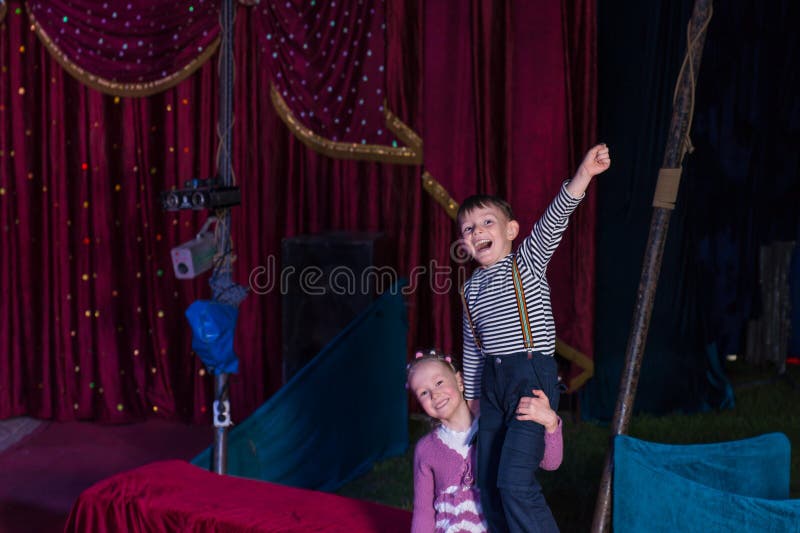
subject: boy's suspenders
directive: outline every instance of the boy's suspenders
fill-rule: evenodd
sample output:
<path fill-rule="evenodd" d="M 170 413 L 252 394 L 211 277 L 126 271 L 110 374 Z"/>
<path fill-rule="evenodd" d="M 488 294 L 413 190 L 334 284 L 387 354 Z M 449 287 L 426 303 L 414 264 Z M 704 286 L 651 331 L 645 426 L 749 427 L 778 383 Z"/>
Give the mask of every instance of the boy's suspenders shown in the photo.
<path fill-rule="evenodd" d="M 463 284 L 460 290 L 460 295 L 464 311 L 469 324 L 473 334 L 473 338 L 476 346 L 480 352 L 484 355 L 483 348 L 479 337 L 476 329 L 472 320 L 468 305 L 465 297 Z"/>
<path fill-rule="evenodd" d="M 525 348 L 529 353 L 533 351 L 534 346 L 530 322 L 525 299 L 524 290 L 517 262 L 517 257 L 515 252 L 512 262 L 512 272 L 519 317 Z M 460 292 L 461 299 L 465 314 L 473 334 L 474 342 L 481 353 L 485 355 L 479 336 L 472 319 L 462 286 Z"/>
<path fill-rule="evenodd" d="M 520 322 L 525 348 L 529 353 L 533 351 L 534 346 L 531 327 L 525 299 L 524 290 L 517 262 L 517 257 L 515 253 L 512 262 L 512 270 Z"/>

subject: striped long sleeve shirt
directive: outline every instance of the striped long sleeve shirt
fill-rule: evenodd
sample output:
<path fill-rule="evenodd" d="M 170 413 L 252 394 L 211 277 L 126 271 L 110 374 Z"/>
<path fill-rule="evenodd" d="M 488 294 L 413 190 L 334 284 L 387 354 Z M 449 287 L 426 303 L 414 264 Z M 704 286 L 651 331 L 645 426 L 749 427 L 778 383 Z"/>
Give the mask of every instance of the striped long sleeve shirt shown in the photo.
<path fill-rule="evenodd" d="M 480 398 L 481 377 L 484 361 L 483 355 L 506 355 L 526 350 L 522 332 L 513 281 L 512 264 L 515 256 L 513 252 L 490 267 L 477 269 L 464 285 L 464 297 L 482 348 L 483 354 L 476 344 L 467 313 L 463 317 L 463 373 L 466 399 Z M 566 181 L 555 198 L 518 248 L 516 254 L 524 291 L 526 304 L 531 326 L 534 350 L 550 356 L 554 354 L 556 336 L 548 283 L 546 277 L 546 268 L 568 224 L 569 217 L 583 198 L 573 199 L 566 190 Z"/>

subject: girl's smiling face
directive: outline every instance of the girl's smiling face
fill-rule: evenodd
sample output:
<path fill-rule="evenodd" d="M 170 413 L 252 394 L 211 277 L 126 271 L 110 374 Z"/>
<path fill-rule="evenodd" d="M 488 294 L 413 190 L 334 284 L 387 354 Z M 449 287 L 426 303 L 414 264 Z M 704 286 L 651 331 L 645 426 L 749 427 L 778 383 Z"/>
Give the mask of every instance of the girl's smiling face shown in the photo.
<path fill-rule="evenodd" d="M 418 363 L 409 377 L 409 388 L 419 402 L 426 414 L 447 424 L 465 403 L 463 396 L 463 384 L 460 373 L 454 373 L 448 365 L 436 360 L 430 360 Z"/>

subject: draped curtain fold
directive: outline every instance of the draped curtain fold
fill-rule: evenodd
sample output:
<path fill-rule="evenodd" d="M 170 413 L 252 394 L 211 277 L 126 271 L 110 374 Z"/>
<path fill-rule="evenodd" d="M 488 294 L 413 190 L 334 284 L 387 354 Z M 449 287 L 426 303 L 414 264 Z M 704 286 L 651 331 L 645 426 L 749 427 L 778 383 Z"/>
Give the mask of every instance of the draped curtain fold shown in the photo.
<path fill-rule="evenodd" d="M 255 18 L 266 67 L 270 70 L 275 91 L 274 96 L 308 132 L 294 131 L 303 141 L 312 135 L 320 138 L 321 150 L 334 157 L 346 155 L 346 144 L 354 144 L 366 156 L 368 144 L 379 160 L 381 153 L 398 146 L 397 140 L 388 128 L 384 117 L 386 26 L 383 0 L 372 2 L 331 2 L 311 3 L 298 6 L 293 4 L 267 3 L 257 9 Z M 384 145 L 382 149 L 373 145 Z"/>
<path fill-rule="evenodd" d="M 199 1 L 178 10 L 161 2 L 95 3 L 86 1 L 32 2 L 11 2 L 0 30 L 0 244 L 7 250 L 0 268 L 3 318 L 0 322 L 0 415 L 123 422 L 152 414 L 208 422 L 212 383 L 199 360 L 191 351 L 190 330 L 183 314 L 192 301 L 209 296 L 206 278 L 178 282 L 171 272 L 169 249 L 194 237 L 206 213 L 161 211 L 158 192 L 215 173 L 218 144 L 216 118 L 220 92 L 216 61 L 204 61 L 218 41 L 217 2 Z M 421 167 L 326 157 L 291 132 L 269 94 L 273 86 L 299 125 L 329 142 L 394 149 L 408 141 L 386 125 L 388 108 L 425 148 L 424 166 L 457 200 L 479 190 L 507 195 L 529 227 L 570 172 L 593 127 L 593 2 L 586 0 L 573 16 L 584 25 L 564 22 L 570 15 L 559 0 L 539 4 L 482 2 L 460 3 L 391 0 L 368 2 L 325 3 L 238 6 L 236 18 L 233 153 L 231 159 L 244 202 L 233 209 L 234 279 L 245 285 L 254 269 L 262 266 L 279 276 L 281 238 L 329 230 L 382 231 L 394 242 L 397 274 L 408 277 L 409 345 L 460 349 L 460 310 L 455 288 L 466 272 L 460 258 L 451 255 L 455 234 L 451 218 L 421 187 Z M 248 415 L 281 385 L 280 293 L 277 289 L 247 297 L 240 307 L 235 346 L 241 366 L 230 382 L 234 419 Z M 585 205 L 550 266 L 557 324 L 569 342 L 591 356 L 591 268 L 592 212 Z M 567 41 L 564 31 L 571 25 L 585 30 L 585 37 Z"/>
<path fill-rule="evenodd" d="M 31 27 L 62 66 L 84 83 L 98 90 L 119 95 L 146 96 L 172 87 L 190 75 L 212 55 L 217 47 L 220 32 L 218 2 L 214 0 L 200 0 L 175 6 L 174 2 L 162 0 L 130 0 L 126 2 L 98 2 L 90 0 L 30 0 L 27 4 Z"/>

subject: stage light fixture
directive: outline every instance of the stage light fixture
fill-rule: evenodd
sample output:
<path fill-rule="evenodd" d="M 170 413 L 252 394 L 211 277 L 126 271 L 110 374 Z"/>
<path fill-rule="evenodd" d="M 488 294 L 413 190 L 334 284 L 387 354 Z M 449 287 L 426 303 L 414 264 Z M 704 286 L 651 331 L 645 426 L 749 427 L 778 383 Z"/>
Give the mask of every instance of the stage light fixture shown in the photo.
<path fill-rule="evenodd" d="M 209 230 L 210 225 L 217 222 L 216 217 L 209 217 L 195 238 L 176 247 L 171 250 L 171 255 L 175 276 L 179 279 L 192 279 L 213 267 L 214 258 L 217 253 L 217 246 L 215 240 L 214 232 Z"/>
<path fill-rule="evenodd" d="M 161 192 L 160 196 L 162 208 L 167 211 L 175 211 L 189 209 L 193 210 L 214 209 L 220 209 L 241 204 L 241 193 L 239 188 L 235 186 L 221 186 L 220 178 L 196 179 L 185 182 L 185 188 Z"/>

